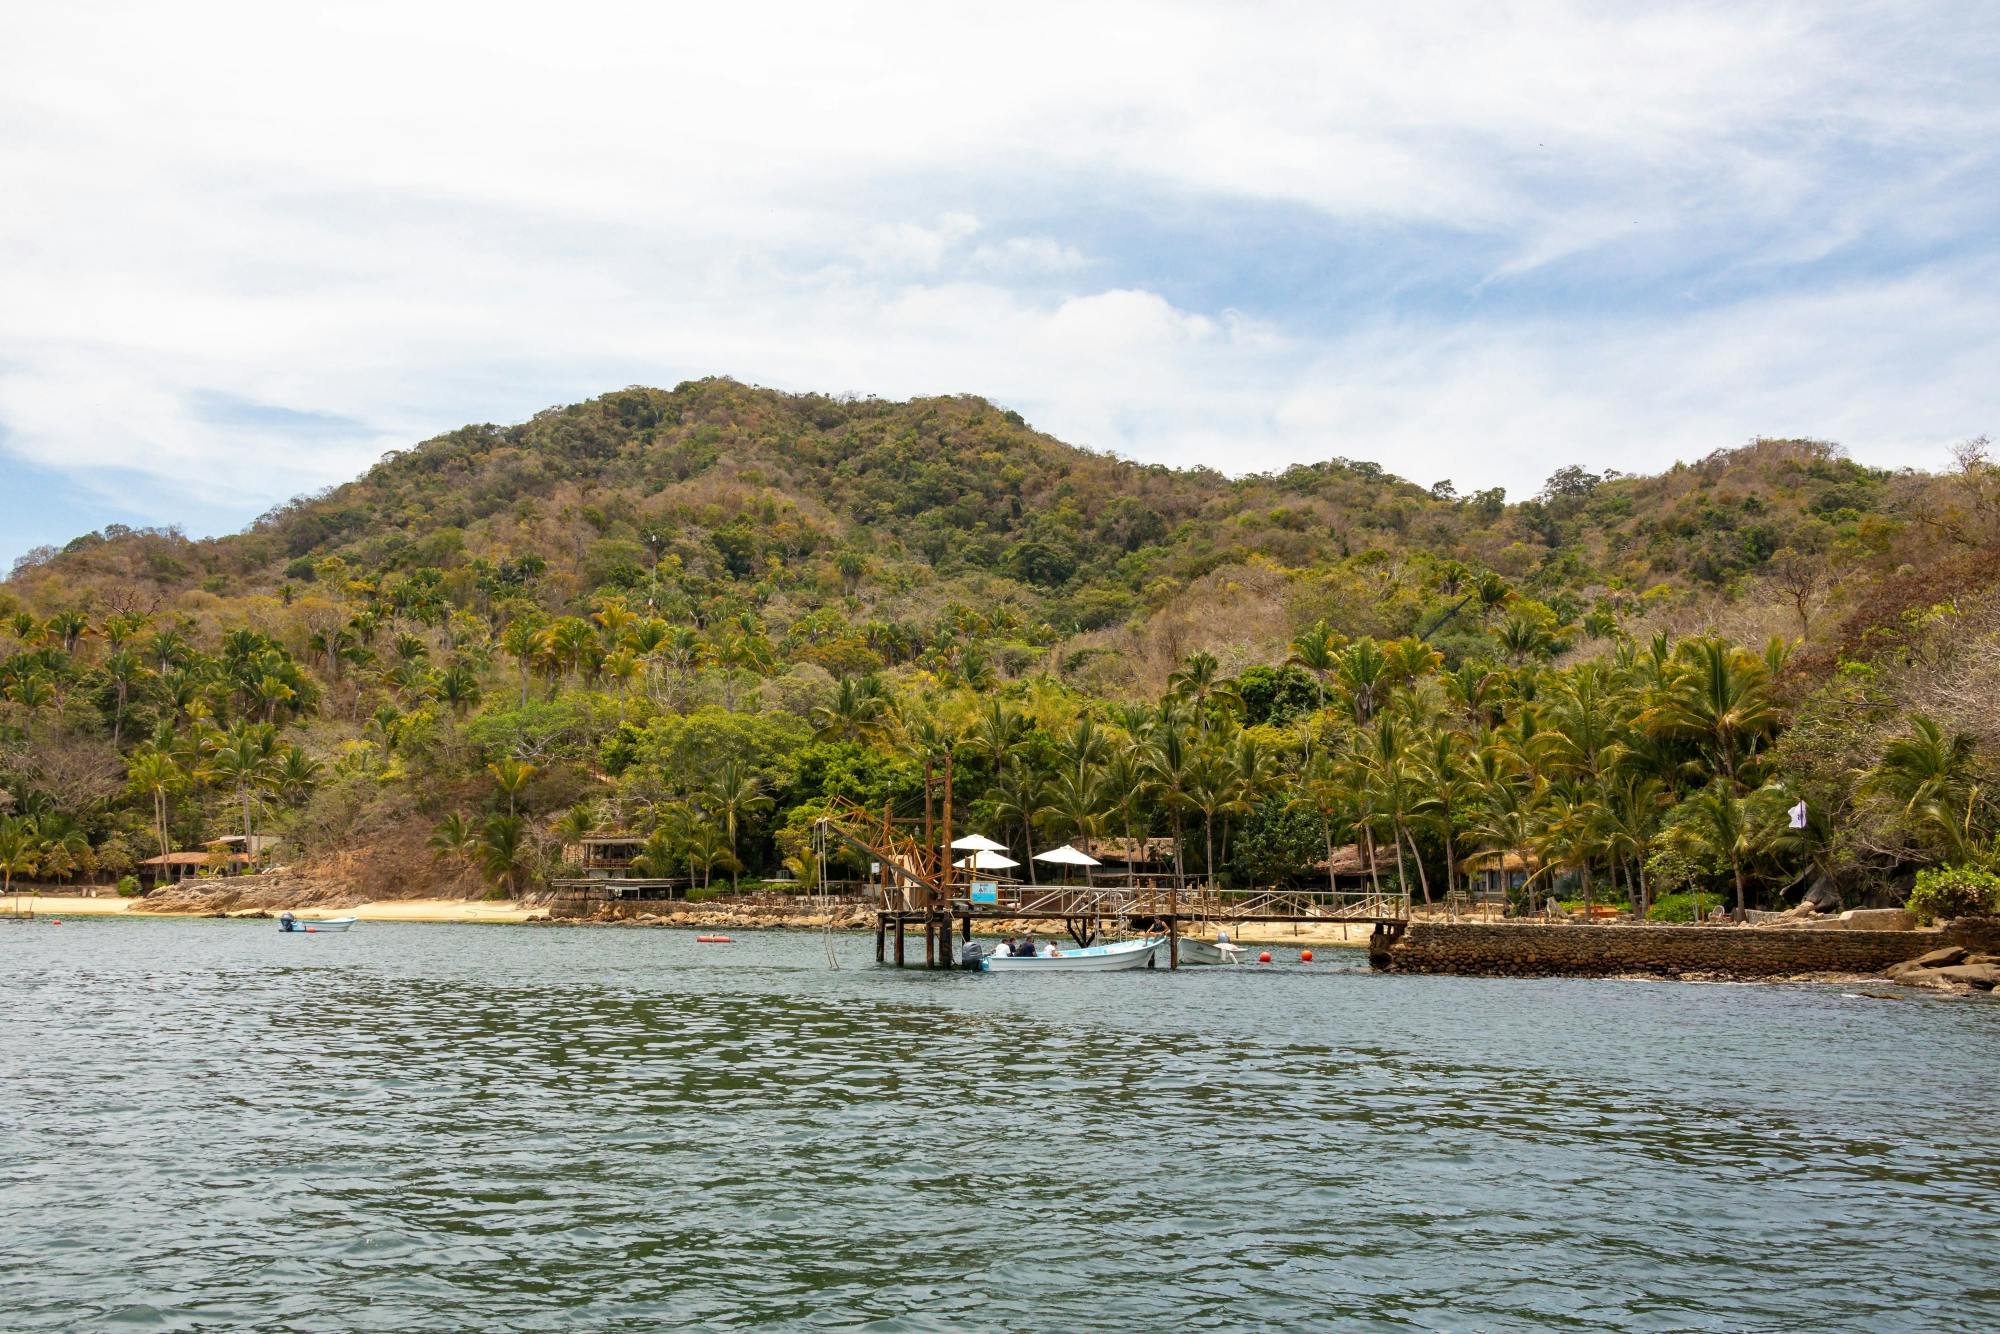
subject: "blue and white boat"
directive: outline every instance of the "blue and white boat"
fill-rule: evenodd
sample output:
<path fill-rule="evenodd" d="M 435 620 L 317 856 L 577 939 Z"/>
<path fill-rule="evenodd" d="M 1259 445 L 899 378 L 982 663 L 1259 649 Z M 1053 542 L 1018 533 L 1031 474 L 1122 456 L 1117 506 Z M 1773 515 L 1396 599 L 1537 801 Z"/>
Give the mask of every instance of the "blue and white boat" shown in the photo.
<path fill-rule="evenodd" d="M 1017 956 L 1003 953 L 986 955 L 982 961 L 982 970 L 999 972 L 1112 971 L 1144 967 L 1160 957 L 1167 943 L 1165 937 L 1151 937 L 1091 946 L 1057 950 L 1053 955 Z"/>
<path fill-rule="evenodd" d="M 346 932 L 359 920 L 353 916 L 325 919 L 310 919 L 291 917 L 281 917 L 277 926 L 281 933 L 315 933 Z"/>

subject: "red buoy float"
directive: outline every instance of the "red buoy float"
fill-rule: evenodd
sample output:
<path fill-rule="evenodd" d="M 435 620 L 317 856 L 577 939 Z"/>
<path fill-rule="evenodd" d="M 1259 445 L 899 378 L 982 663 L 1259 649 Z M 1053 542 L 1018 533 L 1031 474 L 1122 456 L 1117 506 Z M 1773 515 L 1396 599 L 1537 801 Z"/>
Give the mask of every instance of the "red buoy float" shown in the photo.
<path fill-rule="evenodd" d="M 1313 952 L 1308 949 L 1301 952 L 1300 959 L 1300 963 L 1310 963 L 1313 959 Z"/>
<path fill-rule="evenodd" d="M 718 944 L 733 943 L 732 937 L 724 935 L 699 935 L 695 938 L 697 943 Z"/>
<path fill-rule="evenodd" d="M 1258 959 L 1259 964 L 1270 964 L 1272 961 L 1272 955 L 1266 951 L 1259 954 Z"/>

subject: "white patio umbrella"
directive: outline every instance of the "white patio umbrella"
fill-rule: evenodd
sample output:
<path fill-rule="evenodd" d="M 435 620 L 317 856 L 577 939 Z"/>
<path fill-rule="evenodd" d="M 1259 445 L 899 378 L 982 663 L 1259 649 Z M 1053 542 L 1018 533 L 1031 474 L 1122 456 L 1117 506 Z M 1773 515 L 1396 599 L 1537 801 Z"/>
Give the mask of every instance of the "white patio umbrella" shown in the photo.
<path fill-rule="evenodd" d="M 951 849 L 980 853 L 1003 853 L 1007 850 L 1006 845 L 993 841 L 979 834 L 971 834 L 954 841 L 950 845 Z"/>
<path fill-rule="evenodd" d="M 1033 855 L 1036 861 L 1066 866 L 1082 866 L 1086 868 L 1086 880 L 1091 883 L 1092 879 L 1088 870 L 1101 864 L 1098 860 L 1069 845 L 1062 845 L 1048 851 Z M 1066 872 L 1063 883 L 1067 884 Z"/>
<path fill-rule="evenodd" d="M 1019 866 L 1019 862 L 998 852 L 986 850 L 980 850 L 967 857 L 954 862 L 955 867 L 983 870 L 995 870 L 1013 868 Z"/>

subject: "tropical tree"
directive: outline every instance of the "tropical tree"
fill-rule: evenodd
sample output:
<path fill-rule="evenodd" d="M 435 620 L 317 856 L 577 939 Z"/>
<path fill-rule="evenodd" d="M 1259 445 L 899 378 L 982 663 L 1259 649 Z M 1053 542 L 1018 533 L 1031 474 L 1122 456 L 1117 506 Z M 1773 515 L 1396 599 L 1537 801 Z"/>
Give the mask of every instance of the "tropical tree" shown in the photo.
<path fill-rule="evenodd" d="M 1640 716 L 1640 723 L 1661 734 L 1693 741 L 1709 756 L 1715 771 L 1739 789 L 1754 784 L 1748 764 L 1778 727 L 1779 713 L 1768 692 L 1768 666 L 1758 655 L 1715 637 L 1685 641 L 1678 647 L 1679 666 L 1660 699 Z"/>
<path fill-rule="evenodd" d="M 1345 642 L 1344 637 L 1332 630 L 1324 619 L 1320 619 L 1292 639 L 1286 662 L 1312 673 L 1317 687 L 1317 711 L 1325 712 L 1328 680 L 1338 668 L 1340 651 Z"/>
<path fill-rule="evenodd" d="M 1877 766 L 1858 775 L 1857 793 L 1890 806 L 1910 832 L 1957 864 L 1973 860 L 1975 835 L 1985 803 L 1978 779 L 1976 738 L 1964 731 L 1948 732 L 1928 714 L 1911 714 L 1907 731 L 1887 742 Z"/>
<path fill-rule="evenodd" d="M 164 858 L 172 851 L 168 827 L 168 798 L 185 784 L 186 774 L 169 753 L 149 747 L 135 752 L 128 760 L 128 786 L 131 791 L 148 797 L 153 804 L 154 822 L 160 854 Z"/>
<path fill-rule="evenodd" d="M 33 818 L 24 816 L 0 816 L 0 876 L 4 876 L 4 883 L 0 883 L 0 896 L 14 897 L 13 911 L 19 916 L 20 908 L 18 895 L 14 889 L 15 878 L 33 873 L 37 868 L 44 850 L 44 844 Z"/>
<path fill-rule="evenodd" d="M 1747 919 L 1747 865 L 1762 852 L 1773 830 L 1767 822 L 1769 798 L 1763 793 L 1747 798 L 1736 794 L 1725 779 L 1720 779 L 1685 800 L 1662 832 L 1668 846 L 1694 859 L 1727 865 L 1734 885 L 1736 902 L 1734 917 L 1739 923 Z"/>
<path fill-rule="evenodd" d="M 276 771 L 278 739 L 277 728 L 269 723 L 240 723 L 226 734 L 211 752 L 201 773 L 204 779 L 233 790 L 240 807 L 246 871 L 255 865 L 257 851 L 253 818 L 253 794 L 268 785 Z"/>
<path fill-rule="evenodd" d="M 528 865 L 530 858 L 526 821 L 518 814 L 492 814 L 479 826 L 474 853 L 478 867 L 488 882 L 508 897 L 518 897 L 518 878 Z"/>
<path fill-rule="evenodd" d="M 750 819 L 774 806 L 774 800 L 764 792 L 763 779 L 746 764 L 735 756 L 723 759 L 702 789 L 703 804 L 720 820 L 727 837 L 727 849 L 732 867 L 732 889 L 737 885 L 735 877 L 740 867 L 738 845 L 741 826 Z"/>
<path fill-rule="evenodd" d="M 488 772 L 507 799 L 507 815 L 517 815 L 519 795 L 539 770 L 535 764 L 514 756 L 504 756 L 486 766 Z"/>

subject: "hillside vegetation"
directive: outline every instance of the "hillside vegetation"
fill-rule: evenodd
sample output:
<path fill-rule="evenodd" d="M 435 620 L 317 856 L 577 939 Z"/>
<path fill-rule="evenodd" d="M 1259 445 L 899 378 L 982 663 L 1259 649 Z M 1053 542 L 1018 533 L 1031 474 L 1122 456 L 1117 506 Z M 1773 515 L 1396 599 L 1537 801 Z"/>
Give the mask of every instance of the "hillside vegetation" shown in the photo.
<path fill-rule="evenodd" d="M 1182 835 L 1185 870 L 1236 885 L 1302 879 L 1336 842 L 1376 846 L 1384 877 L 1430 896 L 1460 884 L 1468 866 L 1510 851 L 1580 895 L 1644 900 L 1663 887 L 1773 900 L 1816 868 L 1856 895 L 1904 882 L 1919 866 L 1991 863 L 2000 476 L 1974 441 L 1943 475 L 1870 470 L 1823 441 L 1763 440 L 1646 478 L 1564 467 L 1530 500 L 1414 483 L 1344 459 L 1242 478 L 1135 463 L 1072 448 L 974 397 L 892 402 L 786 395 L 716 380 L 610 394 L 508 427 L 470 426 L 388 457 L 356 482 L 276 508 L 243 533 L 211 541 L 115 527 L 27 557 L 0 591 L 0 871 L 46 879 L 118 876 L 161 847 L 196 847 L 223 834 L 281 834 L 287 859 L 336 869 L 359 893 L 461 880 L 519 893 L 563 866 L 584 831 L 636 829 L 657 872 L 708 879 L 810 868 L 805 830 L 832 800 L 918 803 L 924 761 L 956 757 L 962 810 L 1017 850 L 1087 834 Z M 1812 819 L 1796 831 L 1782 813 L 1803 797 Z"/>

